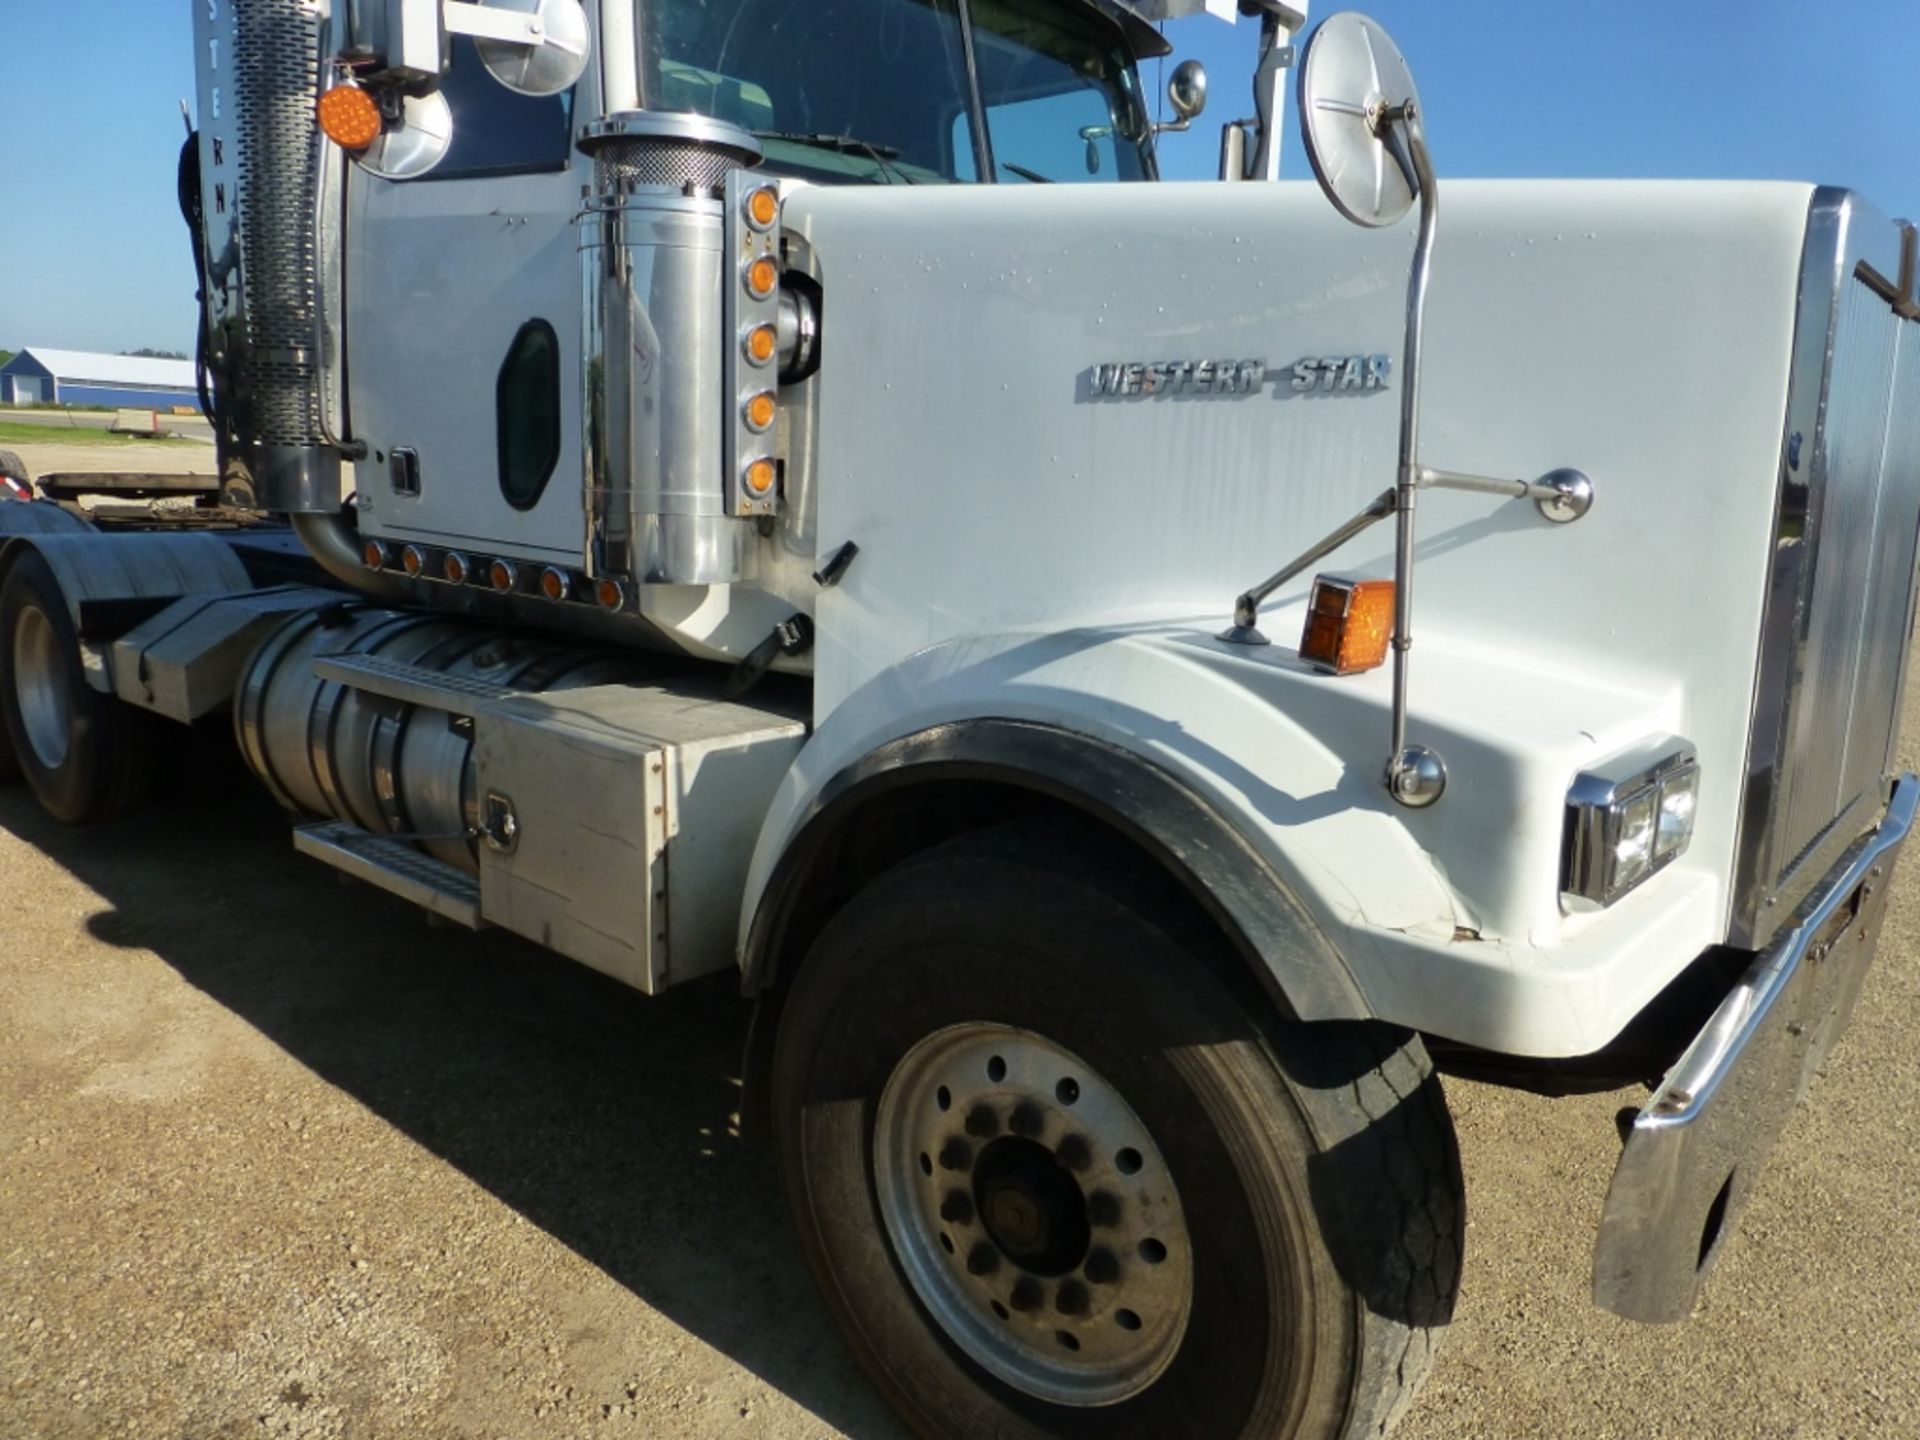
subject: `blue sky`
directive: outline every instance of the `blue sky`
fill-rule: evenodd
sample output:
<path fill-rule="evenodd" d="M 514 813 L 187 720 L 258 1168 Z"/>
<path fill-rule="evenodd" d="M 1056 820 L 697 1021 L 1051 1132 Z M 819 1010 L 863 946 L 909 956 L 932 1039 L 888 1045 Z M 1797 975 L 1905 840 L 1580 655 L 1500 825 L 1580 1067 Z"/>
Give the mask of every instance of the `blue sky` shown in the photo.
<path fill-rule="evenodd" d="M 1440 175 L 1719 177 L 1809 179 L 1858 187 L 1891 213 L 1920 216 L 1920 0 L 1368 0 L 1364 7 L 1394 33 L 1417 75 Z M 190 257 L 173 198 L 180 98 L 191 95 L 190 0 L 0 0 L 0 131 L 0 348 L 29 343 L 77 348 L 191 347 L 194 322 Z M 1215 172 L 1219 122 L 1249 112 L 1254 26 L 1195 18 L 1168 27 L 1178 57 L 1199 56 L 1211 71 L 1211 106 L 1190 135 L 1167 137 L 1162 157 L 1169 176 L 1204 179 Z M 1308 173 L 1291 133 L 1284 165 L 1297 178 Z M 1315 18 L 1352 6 L 1315 2 Z"/>

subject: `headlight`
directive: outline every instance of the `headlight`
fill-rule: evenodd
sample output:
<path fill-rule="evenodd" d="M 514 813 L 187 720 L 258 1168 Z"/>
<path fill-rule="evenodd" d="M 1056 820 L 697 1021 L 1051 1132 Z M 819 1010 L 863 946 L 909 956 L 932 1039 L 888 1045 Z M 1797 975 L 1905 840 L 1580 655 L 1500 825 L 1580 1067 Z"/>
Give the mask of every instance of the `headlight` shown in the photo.
<path fill-rule="evenodd" d="M 1695 751 L 1688 742 L 1669 736 L 1641 744 L 1577 776 L 1568 794 L 1562 893 L 1569 909 L 1590 909 L 1610 905 L 1684 853 L 1693 833 L 1699 777 Z"/>

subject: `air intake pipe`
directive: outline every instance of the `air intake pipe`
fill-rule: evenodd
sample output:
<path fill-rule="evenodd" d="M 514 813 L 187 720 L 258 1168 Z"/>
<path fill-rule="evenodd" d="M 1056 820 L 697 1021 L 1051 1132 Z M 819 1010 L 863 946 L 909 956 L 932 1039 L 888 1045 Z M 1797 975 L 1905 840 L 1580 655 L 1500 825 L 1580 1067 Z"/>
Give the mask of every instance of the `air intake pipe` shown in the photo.
<path fill-rule="evenodd" d="M 588 575 L 644 583 L 699 585 L 727 583 L 741 578 L 752 521 L 728 515 L 726 480 L 727 405 L 723 384 L 729 340 L 723 334 L 726 255 L 723 193 L 728 174 L 760 160 L 759 141 L 731 125 L 696 115 L 634 111 L 609 116 L 586 127 L 578 144 L 595 160 L 595 180 L 580 223 L 584 331 L 583 461 L 587 538 L 584 562 Z"/>

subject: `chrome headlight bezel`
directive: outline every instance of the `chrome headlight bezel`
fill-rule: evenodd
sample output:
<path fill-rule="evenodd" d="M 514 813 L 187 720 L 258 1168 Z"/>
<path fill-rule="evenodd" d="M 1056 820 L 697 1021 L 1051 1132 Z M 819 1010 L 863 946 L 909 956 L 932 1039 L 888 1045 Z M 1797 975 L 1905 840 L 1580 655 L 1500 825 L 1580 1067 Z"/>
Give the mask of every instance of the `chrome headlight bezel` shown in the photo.
<path fill-rule="evenodd" d="M 1637 744 L 1578 774 L 1568 792 L 1562 872 L 1562 901 L 1570 912 L 1608 907 L 1661 872 L 1686 852 L 1692 837 L 1699 782 L 1698 756 L 1693 744 L 1676 736 L 1663 736 Z"/>

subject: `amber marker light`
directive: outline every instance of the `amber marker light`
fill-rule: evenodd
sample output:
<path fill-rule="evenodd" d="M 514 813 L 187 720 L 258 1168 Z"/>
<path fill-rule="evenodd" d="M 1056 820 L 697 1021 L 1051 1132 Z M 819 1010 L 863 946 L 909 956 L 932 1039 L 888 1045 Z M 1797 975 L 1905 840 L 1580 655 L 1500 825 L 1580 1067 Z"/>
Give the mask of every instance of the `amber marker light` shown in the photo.
<path fill-rule="evenodd" d="M 369 570 L 380 570 L 385 568 L 388 562 L 388 551 L 384 544 L 376 540 L 369 540 L 363 547 L 363 562 Z"/>
<path fill-rule="evenodd" d="M 506 592 L 515 589 L 518 578 L 517 570 L 510 562 L 496 559 L 489 568 L 489 580 L 494 590 Z"/>
<path fill-rule="evenodd" d="M 334 86 L 320 96 L 317 105 L 317 119 L 323 133 L 343 149 L 355 152 L 366 150 L 382 133 L 384 122 L 377 102 L 366 90 L 355 84 Z"/>
<path fill-rule="evenodd" d="M 771 296 L 778 286 L 780 270 L 777 261 L 769 256 L 762 256 L 752 261 L 746 268 L 744 280 L 747 289 L 754 298 L 763 300 Z"/>
<path fill-rule="evenodd" d="M 743 407 L 743 416 L 748 427 L 757 433 L 762 433 L 769 429 L 774 422 L 777 406 L 775 395 L 770 391 L 762 391 L 749 396 Z"/>
<path fill-rule="evenodd" d="M 595 589 L 596 600 L 601 607 L 610 610 L 619 610 L 624 605 L 624 590 L 617 580 L 602 577 L 597 583 Z"/>
<path fill-rule="evenodd" d="M 1300 648 L 1300 657 L 1333 674 L 1350 674 L 1379 667 L 1386 657 L 1394 625 L 1395 587 L 1393 580 L 1366 580 L 1324 574 L 1315 578 Z"/>
<path fill-rule="evenodd" d="M 542 572 L 539 583 L 541 594 L 550 601 L 562 601 L 569 597 L 572 587 L 571 577 L 564 571 L 550 567 Z"/>
<path fill-rule="evenodd" d="M 763 498 L 773 491 L 777 478 L 777 471 L 773 460 L 764 457 L 750 461 L 742 473 L 742 482 L 746 490 L 756 498 Z"/>
<path fill-rule="evenodd" d="M 743 339 L 743 350 L 749 362 L 757 366 L 764 366 L 774 359 L 778 351 L 778 338 L 776 326 L 769 324 L 762 324 L 750 328 Z"/>
<path fill-rule="evenodd" d="M 409 576 L 418 577 L 425 568 L 425 553 L 419 546 L 409 545 L 402 552 L 402 567 Z"/>
<path fill-rule="evenodd" d="M 470 575 L 470 566 L 466 557 L 456 552 L 448 552 L 443 559 L 442 569 L 445 579 L 454 584 L 464 584 Z"/>
<path fill-rule="evenodd" d="M 779 200 L 777 190 L 771 186 L 763 186 L 750 191 L 743 202 L 747 220 L 754 229 L 761 231 L 770 230 L 778 218 Z"/>

